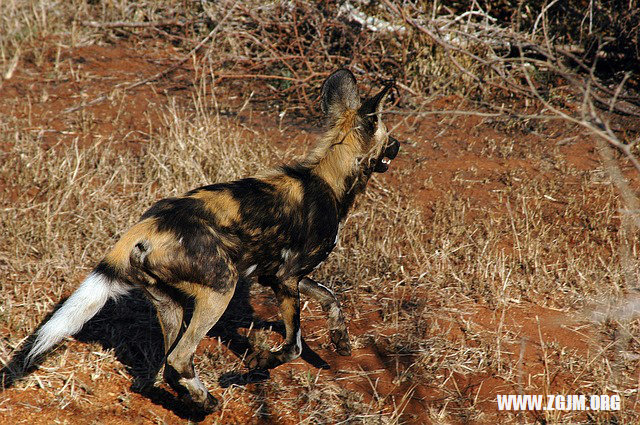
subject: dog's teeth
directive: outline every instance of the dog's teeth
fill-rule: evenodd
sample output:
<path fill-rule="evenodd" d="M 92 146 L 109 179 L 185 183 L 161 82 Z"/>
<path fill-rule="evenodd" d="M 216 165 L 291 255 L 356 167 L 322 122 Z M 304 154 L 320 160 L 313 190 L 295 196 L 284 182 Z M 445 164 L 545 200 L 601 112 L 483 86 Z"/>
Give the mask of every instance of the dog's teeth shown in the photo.
<path fill-rule="evenodd" d="M 387 158 L 383 158 L 381 162 L 386 165 L 390 164 L 390 160 Z"/>

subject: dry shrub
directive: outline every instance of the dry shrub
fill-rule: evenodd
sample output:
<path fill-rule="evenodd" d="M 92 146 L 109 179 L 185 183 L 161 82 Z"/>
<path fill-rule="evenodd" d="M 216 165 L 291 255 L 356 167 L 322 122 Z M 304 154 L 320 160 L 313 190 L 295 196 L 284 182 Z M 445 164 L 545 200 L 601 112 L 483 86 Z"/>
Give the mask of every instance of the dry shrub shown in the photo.
<path fill-rule="evenodd" d="M 565 2 L 552 2 L 541 0 L 523 2 L 516 0 L 509 0 L 501 2 L 478 2 L 481 8 L 498 19 L 499 24 L 507 26 L 518 25 L 519 31 L 528 33 L 545 32 L 555 46 L 568 47 L 578 51 L 583 61 L 588 64 L 593 64 L 598 54 L 603 55 L 599 76 L 607 81 L 616 78 L 615 73 L 622 71 L 637 71 L 633 66 L 640 58 L 640 5 L 635 0 L 622 2 L 607 0 Z M 547 10 L 543 17 L 539 14 L 544 10 Z"/>
<path fill-rule="evenodd" d="M 222 23 L 220 35 L 201 57 L 214 71 L 213 79 L 244 89 L 260 80 L 264 87 L 253 100 L 288 104 L 293 112 L 314 117 L 319 85 L 328 73 L 340 66 L 346 66 L 362 75 L 363 84 L 394 77 L 409 96 L 402 99 L 417 104 L 438 93 L 457 93 L 477 99 L 499 91 L 533 98 L 523 76 L 522 59 L 535 68 L 540 81 L 565 77 L 566 67 L 583 76 L 598 59 L 597 76 L 610 84 L 620 83 L 623 70 L 635 74 L 630 83 L 638 84 L 637 70 L 629 65 L 638 61 L 640 13 L 635 1 L 619 3 L 606 0 L 587 2 L 558 2 L 506 0 L 502 2 L 431 2 L 401 3 L 388 0 L 368 3 L 343 1 L 313 2 L 299 0 L 291 2 L 163 2 L 149 1 L 91 2 L 76 0 L 69 2 L 34 0 L 28 2 L 8 1 L 0 23 L 0 63 L 4 74 L 15 69 L 20 59 L 42 63 L 48 50 L 54 49 L 49 36 L 72 47 L 95 43 L 111 43 L 121 38 L 144 43 L 161 37 L 189 52 L 214 26 Z M 230 8 L 234 8 L 230 17 L 223 18 Z"/>

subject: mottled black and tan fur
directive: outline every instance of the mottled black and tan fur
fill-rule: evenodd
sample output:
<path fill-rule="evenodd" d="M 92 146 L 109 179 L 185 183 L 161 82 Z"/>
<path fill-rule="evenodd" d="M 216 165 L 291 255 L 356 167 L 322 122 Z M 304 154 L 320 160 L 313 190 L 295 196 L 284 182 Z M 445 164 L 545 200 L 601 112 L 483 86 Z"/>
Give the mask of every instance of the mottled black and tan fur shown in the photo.
<path fill-rule="evenodd" d="M 201 187 L 180 197 L 161 200 L 144 213 L 140 221 L 125 233 L 84 282 L 40 330 L 29 355 L 30 359 L 48 350 L 65 336 L 75 333 L 110 299 L 125 293 L 134 286 L 143 288 L 156 308 L 163 332 L 166 356 L 165 379 L 186 400 L 206 410 L 211 410 L 216 402 L 199 379 L 193 365 L 193 358 L 197 345 L 223 313 L 232 296 L 240 276 L 256 277 L 260 283 L 271 287 L 275 293 L 286 328 L 285 343 L 279 351 L 256 351 L 247 360 L 249 368 L 273 368 L 299 356 L 302 352 L 299 292 L 318 300 L 329 314 L 330 337 L 340 354 L 349 355 L 351 350 L 342 312 L 332 292 L 307 276 L 333 249 L 337 241 L 339 226 L 344 220 L 357 194 L 363 191 L 372 172 L 384 172 L 399 150 L 399 143 L 389 136 L 380 116 L 382 105 L 392 85 L 386 86 L 378 95 L 361 102 L 353 73 L 343 69 L 330 75 L 322 87 L 322 106 L 328 121 L 328 130 L 315 148 L 300 163 L 283 167 L 265 175 Z M 193 313 L 186 329 L 181 333 L 185 297 L 193 299 Z"/>

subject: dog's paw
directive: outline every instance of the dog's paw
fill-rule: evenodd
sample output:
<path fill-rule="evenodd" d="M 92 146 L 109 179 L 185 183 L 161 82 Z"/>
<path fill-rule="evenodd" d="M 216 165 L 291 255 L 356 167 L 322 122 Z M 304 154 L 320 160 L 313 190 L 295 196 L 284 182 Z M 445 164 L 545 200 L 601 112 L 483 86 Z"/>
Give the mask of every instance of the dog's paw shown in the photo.
<path fill-rule="evenodd" d="M 195 413 L 206 415 L 210 414 L 217 410 L 219 403 L 217 399 L 207 392 L 205 399 L 201 402 L 196 401 L 187 393 L 182 393 L 179 397 L 180 401 L 184 404 Z"/>
<path fill-rule="evenodd" d="M 278 358 L 277 352 L 273 352 L 268 350 L 257 350 L 245 358 L 245 364 L 249 370 L 265 370 L 274 368 L 282 364 L 282 361 Z"/>
<path fill-rule="evenodd" d="M 331 341 L 335 348 L 337 353 L 342 356 L 347 356 L 351 355 L 351 346 L 348 335 L 346 329 L 331 329 L 330 332 L 330 337 Z"/>

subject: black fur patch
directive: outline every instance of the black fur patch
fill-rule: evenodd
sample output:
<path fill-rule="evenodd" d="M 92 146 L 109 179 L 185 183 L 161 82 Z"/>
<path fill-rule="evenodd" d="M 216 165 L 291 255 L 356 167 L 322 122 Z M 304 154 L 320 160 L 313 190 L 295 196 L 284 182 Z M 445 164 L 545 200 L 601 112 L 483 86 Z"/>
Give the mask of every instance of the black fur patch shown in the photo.
<path fill-rule="evenodd" d="M 114 280 L 118 278 L 119 274 L 116 269 L 116 268 L 111 265 L 103 260 L 94 268 L 94 272 L 95 272 L 110 279 L 110 280 Z"/>

